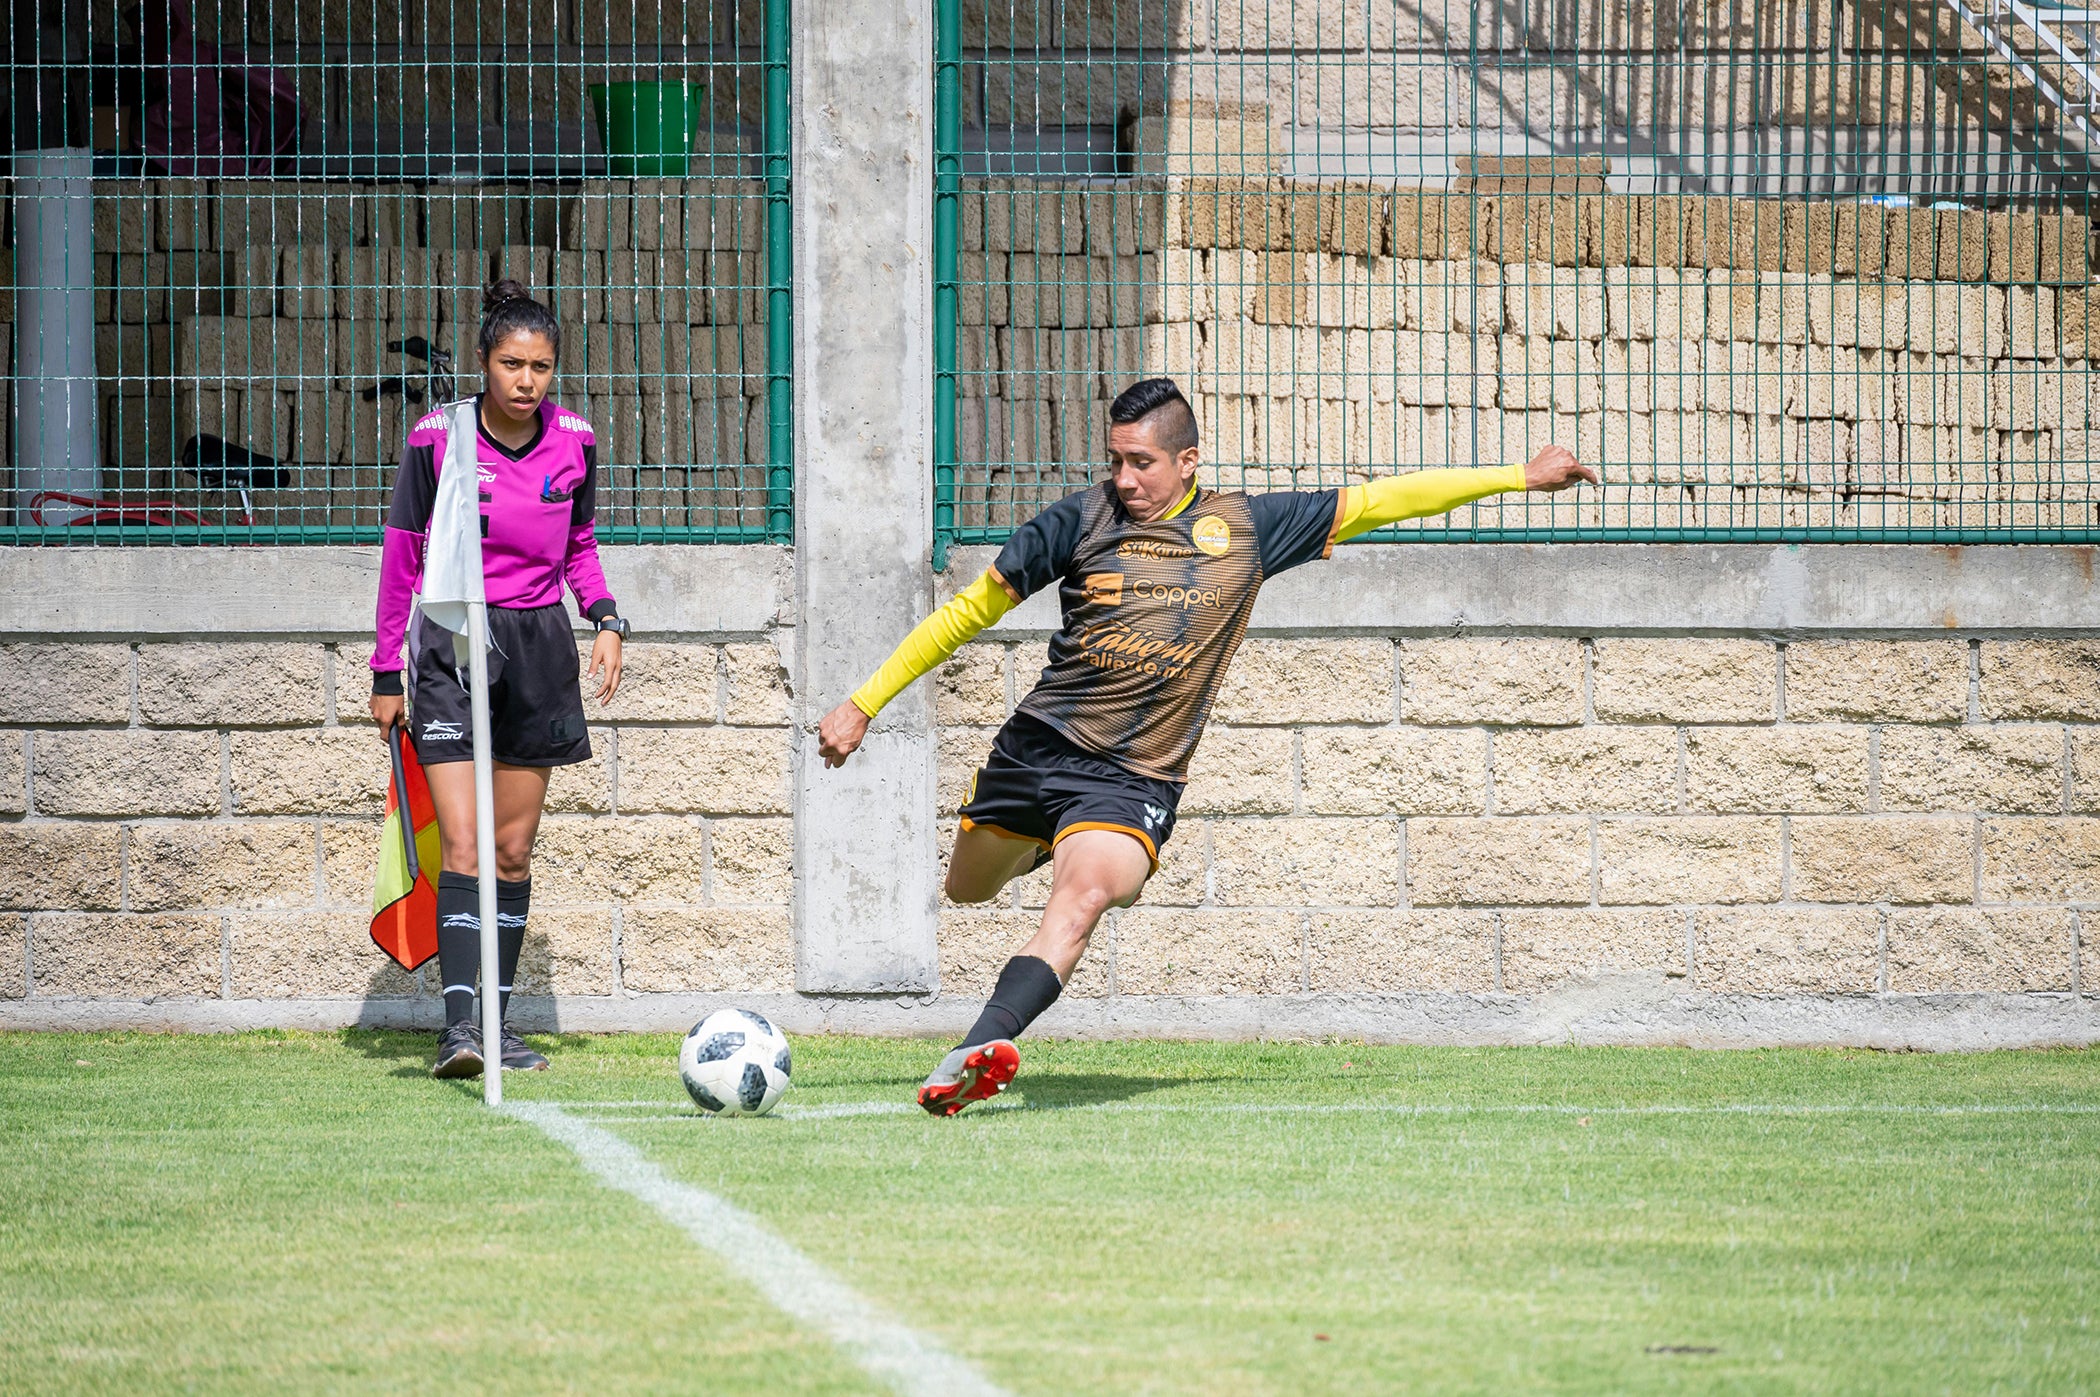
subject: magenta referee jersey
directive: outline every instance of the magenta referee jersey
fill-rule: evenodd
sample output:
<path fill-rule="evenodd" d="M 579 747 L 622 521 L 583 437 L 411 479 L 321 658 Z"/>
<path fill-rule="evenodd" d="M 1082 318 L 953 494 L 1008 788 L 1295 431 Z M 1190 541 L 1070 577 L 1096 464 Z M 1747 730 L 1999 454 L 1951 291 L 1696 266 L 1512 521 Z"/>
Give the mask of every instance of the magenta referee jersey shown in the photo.
<path fill-rule="evenodd" d="M 588 619 L 616 613 L 599 561 L 595 533 L 595 435 L 588 421 L 550 400 L 542 400 L 534 438 L 521 448 L 510 449 L 478 429 L 476 455 L 483 526 L 483 559 L 487 598 L 492 607 L 533 608 L 558 603 L 565 582 Z M 377 606 L 375 651 L 370 663 L 374 673 L 398 672 L 412 600 L 420 585 L 427 530 L 446 453 L 447 415 L 438 409 L 418 420 L 407 437 L 386 528 Z"/>

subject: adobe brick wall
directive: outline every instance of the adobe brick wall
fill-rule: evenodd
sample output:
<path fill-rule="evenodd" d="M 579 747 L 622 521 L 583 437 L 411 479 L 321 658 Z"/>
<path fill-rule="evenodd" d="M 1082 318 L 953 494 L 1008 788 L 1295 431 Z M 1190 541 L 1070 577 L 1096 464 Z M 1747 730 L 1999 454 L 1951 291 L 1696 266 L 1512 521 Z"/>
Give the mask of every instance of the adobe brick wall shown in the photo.
<path fill-rule="evenodd" d="M 107 181 L 96 199 L 94 264 L 104 483 L 110 492 L 174 496 L 217 517 L 222 500 L 173 470 L 184 441 L 205 431 L 301 465 L 297 488 L 255 492 L 258 517 L 269 523 L 369 528 L 381 514 L 405 426 L 424 410 L 395 393 L 364 399 L 382 381 L 404 378 L 421 394 L 423 365 L 387 346 L 420 335 L 454 355 L 461 392 L 472 388 L 480 287 L 494 276 L 517 276 L 552 305 L 566 330 L 555 396 L 592 418 L 611 477 L 605 519 L 614 525 L 763 524 L 767 310 L 763 207 L 755 180 L 691 178 L 465 188 L 153 179 Z"/>
<path fill-rule="evenodd" d="M 957 380 L 962 523 L 1000 521 L 1035 502 L 1044 463 L 1093 459 L 1107 400 L 1137 376 L 1166 371 L 1196 393 L 1215 482 L 1326 486 L 1408 465 L 1516 460 L 1556 440 L 1603 467 L 1609 488 L 1576 504 L 1494 500 L 1479 507 L 1483 526 L 1929 527 L 2089 527 L 2093 438 L 2090 224 L 2079 214 L 1915 210 L 1676 196 L 1502 194 L 1477 197 L 1283 179 L 1197 176 L 1112 186 L 993 180 L 965 187 Z"/>

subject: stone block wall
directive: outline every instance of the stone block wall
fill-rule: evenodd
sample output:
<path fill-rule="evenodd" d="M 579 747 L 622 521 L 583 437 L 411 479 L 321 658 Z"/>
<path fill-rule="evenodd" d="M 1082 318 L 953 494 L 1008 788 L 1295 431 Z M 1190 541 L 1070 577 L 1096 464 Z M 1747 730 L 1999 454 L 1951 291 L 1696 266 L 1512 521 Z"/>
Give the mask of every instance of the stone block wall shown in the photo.
<path fill-rule="evenodd" d="M 1929 1047 L 2100 1040 L 2087 926 L 2100 893 L 2100 593 L 2077 550 L 1458 545 L 1353 546 L 1267 586 L 1194 763 L 1176 831 L 1139 905 L 1111 916 L 1043 1032 L 1130 1036 L 1329 1035 L 1427 1041 L 1807 1042 Z M 17 597 L 0 651 L 0 1027 L 230 1026 L 434 1023 L 436 971 L 401 975 L 366 936 L 386 761 L 364 711 L 371 549 L 13 551 L 15 573 L 66 581 L 67 597 Z M 840 696 L 794 684 L 796 565 L 789 549 L 612 547 L 607 568 L 628 612 L 654 627 L 630 646 L 625 689 L 593 718 L 594 761 L 556 774 L 535 857 L 525 1022 L 586 1029 L 682 1028 L 725 1001 L 757 1008 L 797 1031 L 959 1032 L 1040 915 L 1050 876 L 1035 872 L 986 906 L 936 905 L 934 886 L 973 770 L 1041 666 L 1054 597 L 1034 597 L 884 715 L 876 742 L 929 731 L 927 780 L 866 790 L 793 776 L 811 721 Z M 937 977 L 857 988 L 809 931 L 813 913 L 925 955 Z M 913 843 L 853 854 L 814 909 L 810 865 L 838 859 L 842 823 Z M 943 585 L 961 586 L 991 555 L 962 554 Z"/>
<path fill-rule="evenodd" d="M 1111 916 L 1068 995 L 1504 994 L 1536 999 L 1602 977 L 1642 977 L 1688 993 L 1830 996 L 2091 992 L 2094 969 L 2081 961 L 2082 923 L 2100 886 L 2100 649 L 2088 640 L 1773 640 L 1758 638 L 1376 635 L 1325 639 L 1255 638 L 1242 649 L 1195 761 L 1176 831 L 1139 906 Z M 997 728 L 1044 661 L 1041 644 L 972 643 L 937 676 L 941 809 L 952 814 Z M 994 906 L 942 908 L 943 988 L 984 991 L 1047 897 L 1048 873 L 1034 874 Z"/>
<path fill-rule="evenodd" d="M 1443 195 L 1349 183 L 1203 177 L 1113 184 L 986 181 L 963 192 L 957 379 L 963 523 L 1015 520 L 1088 474 L 1111 396 L 1137 377 L 1169 373 L 1195 396 L 1214 482 L 1276 488 L 1328 486 L 1412 466 L 1517 460 L 1556 440 L 1603 467 L 1608 487 L 1578 504 L 1503 502 L 1480 507 L 1485 526 L 1584 528 L 2049 528 L 2093 525 L 2090 367 L 2091 225 L 2082 214 L 1908 210 L 1808 202 L 1525 192 Z"/>
<path fill-rule="evenodd" d="M 368 642 L 255 637 L 134 643 L 15 641 L 0 651 L 0 998 L 371 1002 L 399 1021 L 427 1009 L 437 991 L 436 966 L 403 975 L 367 936 L 387 761 L 366 711 Z M 589 1000 L 652 993 L 788 991 L 794 981 L 786 675 L 773 637 L 715 643 L 638 642 L 628 650 L 626 686 L 609 709 L 591 703 L 593 760 L 556 771 L 534 863 L 534 904 L 519 990 Z"/>
<path fill-rule="evenodd" d="M 208 432 L 298 466 L 293 488 L 254 493 L 259 523 L 374 530 L 381 518 L 406 427 L 431 404 L 425 362 L 392 346 L 418 336 L 454 356 L 456 392 L 473 391 L 481 286 L 498 275 L 519 278 L 553 306 L 566 332 L 554 396 L 592 419 L 607 470 L 600 521 L 616 527 L 752 527 L 765 523 L 767 280 L 764 206 L 754 180 L 693 178 L 482 187 L 455 194 L 441 188 L 251 181 L 111 180 L 97 196 L 95 228 L 96 328 L 105 487 L 116 495 L 170 498 L 215 517 L 232 514 L 231 501 L 174 469 L 187 439 Z"/>

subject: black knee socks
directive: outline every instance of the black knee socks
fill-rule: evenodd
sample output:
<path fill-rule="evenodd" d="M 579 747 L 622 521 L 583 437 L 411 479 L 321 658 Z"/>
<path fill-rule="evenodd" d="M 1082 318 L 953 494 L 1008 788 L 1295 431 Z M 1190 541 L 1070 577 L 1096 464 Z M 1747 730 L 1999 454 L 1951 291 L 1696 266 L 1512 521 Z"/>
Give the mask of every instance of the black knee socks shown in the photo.
<path fill-rule="evenodd" d="M 1047 962 L 1032 956 L 1014 956 L 1003 967 L 991 997 L 963 1042 L 963 1046 L 979 1044 L 994 1039 L 1016 1037 L 1036 1018 L 1053 1004 L 1061 993 L 1062 985 L 1055 971 Z"/>
<path fill-rule="evenodd" d="M 440 874 L 437 893 L 438 953 L 445 1004 L 445 1020 L 448 1025 L 473 1017 L 476 983 L 480 966 L 479 882 L 474 876 L 447 871 Z M 529 907 L 531 883 L 529 878 L 517 881 L 497 880 L 499 961 L 498 966 L 499 1014 L 504 1013 L 520 956 Z"/>
<path fill-rule="evenodd" d="M 470 875 L 446 871 L 440 873 L 437 892 L 438 954 L 445 1005 L 446 1026 L 473 1018 L 474 993 L 480 954 L 477 880 Z"/>
<path fill-rule="evenodd" d="M 529 877 L 519 881 L 497 880 L 497 891 L 499 955 L 499 1015 L 507 1015 L 507 1006 L 519 962 L 530 900 L 531 884 Z"/>

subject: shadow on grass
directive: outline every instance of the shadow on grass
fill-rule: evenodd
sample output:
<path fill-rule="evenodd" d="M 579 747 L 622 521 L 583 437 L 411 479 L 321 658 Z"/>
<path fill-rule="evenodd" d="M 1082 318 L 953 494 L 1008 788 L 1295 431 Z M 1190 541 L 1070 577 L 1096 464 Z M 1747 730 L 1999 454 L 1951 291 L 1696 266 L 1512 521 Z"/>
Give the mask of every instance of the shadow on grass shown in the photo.
<path fill-rule="evenodd" d="M 345 1029 L 339 1033 L 340 1040 L 346 1048 L 376 1062 L 396 1064 L 390 1075 L 400 1077 L 428 1075 L 434 1049 L 435 1035 L 423 1030 Z"/>
<path fill-rule="evenodd" d="M 1010 1090 L 1029 1107 L 1041 1109 L 1100 1104 L 1127 1100 L 1153 1092 L 1188 1085 L 1186 1078 L 1095 1073 L 1065 1073 L 1047 1072 L 1031 1077 L 1024 1070 Z"/>

